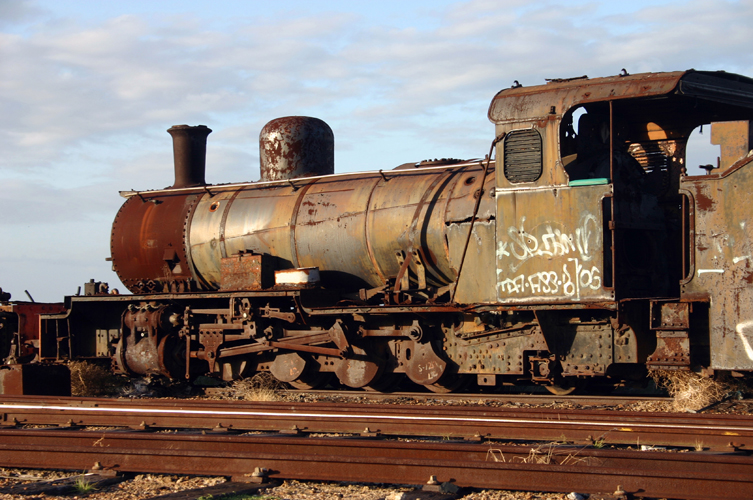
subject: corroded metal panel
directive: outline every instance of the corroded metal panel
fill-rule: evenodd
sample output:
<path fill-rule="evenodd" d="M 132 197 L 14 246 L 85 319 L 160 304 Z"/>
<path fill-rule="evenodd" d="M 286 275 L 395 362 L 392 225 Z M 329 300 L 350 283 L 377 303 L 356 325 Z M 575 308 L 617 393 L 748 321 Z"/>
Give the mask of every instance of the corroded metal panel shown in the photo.
<path fill-rule="evenodd" d="M 233 201 L 224 224 L 224 236 L 225 254 L 230 255 L 243 251 L 254 251 L 255 253 L 273 255 L 280 260 L 279 265 L 286 267 L 298 267 L 291 243 L 292 228 L 291 223 L 301 192 L 305 186 L 297 190 L 290 186 L 265 186 L 258 189 L 242 189 Z"/>
<path fill-rule="evenodd" d="M 272 274 L 269 270 L 264 269 L 264 260 L 262 255 L 246 254 L 239 254 L 221 259 L 221 273 L 222 277 L 220 290 L 260 290 L 265 286 L 267 287 L 272 286 L 268 276 Z"/>
<path fill-rule="evenodd" d="M 134 293 L 161 292 L 166 283 L 190 280 L 191 275 L 184 246 L 184 225 L 191 206 L 198 195 L 177 193 L 170 195 L 145 194 L 128 198 L 114 220 L 111 236 L 111 252 L 114 270 L 123 284 Z"/>
<path fill-rule="evenodd" d="M 199 202 L 191 215 L 190 224 L 186 235 L 191 261 L 198 279 L 206 283 L 212 288 L 219 288 L 222 279 L 220 262 L 222 258 L 231 256 L 226 251 L 224 240 L 224 229 L 223 222 L 226 221 L 235 196 L 235 191 L 215 191 L 204 195 Z"/>
<path fill-rule="evenodd" d="M 386 278 L 394 278 L 398 276 L 402 262 L 398 257 L 399 253 L 405 257 L 413 251 L 418 251 L 426 267 L 427 279 L 431 284 L 444 285 L 454 280 L 454 274 L 449 265 L 445 240 L 445 214 L 451 188 L 460 170 L 427 171 L 415 170 L 379 183 L 375 188 L 369 202 L 369 209 L 366 225 L 366 231 L 374 259 L 382 276 Z M 411 269 L 414 273 L 418 270 L 411 261 Z"/>
<path fill-rule="evenodd" d="M 40 322 L 40 315 L 61 313 L 66 309 L 62 303 L 52 303 L 9 302 L 0 304 L 0 363 L 12 364 L 30 361 L 39 354 Z M 9 299 L 10 294 L 6 294 Z"/>
<path fill-rule="evenodd" d="M 280 264 L 287 267 L 294 267 L 291 245 L 291 220 L 299 195 L 291 186 L 277 186 L 273 187 L 236 189 L 205 195 L 195 209 L 188 232 L 191 257 L 197 273 L 213 287 L 218 287 L 221 281 L 220 260 L 242 252 L 251 252 L 276 256 L 282 261 Z"/>
<path fill-rule="evenodd" d="M 466 303 L 479 302 L 492 303 L 497 301 L 496 286 L 496 274 L 489 271 L 496 268 L 496 226 L 493 221 L 479 221 L 474 224 L 472 237 L 469 242 L 461 277 L 458 281 L 454 299 L 459 303 Z M 447 234 L 450 250 L 450 263 L 455 270 L 459 267 L 463 249 L 470 227 L 470 222 L 449 224 L 447 228 Z"/>
<path fill-rule="evenodd" d="M 495 218 L 496 210 L 496 196 L 494 164 L 488 169 L 487 176 L 482 183 L 483 169 L 481 164 L 476 168 L 471 168 L 459 175 L 452 192 L 445 215 L 445 231 L 449 256 L 449 264 L 455 274 L 462 267 L 462 273 L 457 279 L 454 300 L 459 303 L 486 302 L 496 302 L 496 276 L 488 270 L 495 268 L 496 230 Z M 480 196 L 479 208 L 473 226 L 473 234 L 469 237 L 473 209 L 476 199 Z M 468 245 L 464 261 L 462 262 L 466 241 Z"/>
<path fill-rule="evenodd" d="M 334 177 L 322 180 L 311 186 L 301 198 L 295 220 L 295 251 L 298 257 L 298 267 L 316 267 L 320 269 L 323 282 L 334 282 L 341 285 L 357 280 L 356 286 L 362 287 L 382 284 L 382 280 L 376 271 L 369 255 L 369 249 L 365 228 L 369 196 L 379 179 L 379 176 L 368 178 L 345 179 Z"/>
<path fill-rule="evenodd" d="M 497 298 L 501 303 L 557 302 L 613 300 L 613 292 L 604 288 L 604 246 L 602 199 L 612 193 L 610 184 L 552 189 L 498 191 L 497 196 Z"/>
<path fill-rule="evenodd" d="M 693 258 L 692 274 L 682 286 L 682 294 L 689 299 L 709 298 L 711 361 L 712 369 L 753 370 L 753 232 L 753 197 L 741 195 L 753 192 L 753 162 L 749 159 L 719 174 L 682 179 L 681 186 L 691 196 L 694 215 L 695 247 Z"/>
<path fill-rule="evenodd" d="M 753 129 L 750 125 L 750 121 L 715 122 L 711 124 L 711 144 L 717 145 L 721 146 L 720 168 L 724 170 L 728 168 L 748 154 L 753 144 Z"/>
<path fill-rule="evenodd" d="M 559 80 L 553 80 L 548 84 L 529 87 L 522 86 L 501 91 L 493 99 L 488 112 L 488 117 L 493 123 L 518 122 L 546 117 L 554 106 L 557 113 L 562 113 L 571 107 L 579 104 L 617 99 L 644 97 L 667 94 L 676 87 L 680 79 L 687 72 L 673 72 L 671 73 L 650 73 L 589 79 L 585 77 Z"/>
<path fill-rule="evenodd" d="M 262 181 L 270 181 L 334 174 L 334 136 L 330 127 L 320 119 L 302 116 L 291 116 L 275 119 L 266 124 L 260 133 L 260 172 Z"/>
<path fill-rule="evenodd" d="M 479 164 L 467 167 L 461 172 L 457 174 L 457 178 L 452 181 L 450 198 L 445 213 L 445 219 L 447 223 L 460 223 L 469 221 L 477 197 L 481 196 L 478 213 L 475 215 L 478 221 L 487 221 L 493 219 L 496 213 L 495 192 L 495 162 L 490 163 L 486 179 L 482 180 L 484 164 Z"/>

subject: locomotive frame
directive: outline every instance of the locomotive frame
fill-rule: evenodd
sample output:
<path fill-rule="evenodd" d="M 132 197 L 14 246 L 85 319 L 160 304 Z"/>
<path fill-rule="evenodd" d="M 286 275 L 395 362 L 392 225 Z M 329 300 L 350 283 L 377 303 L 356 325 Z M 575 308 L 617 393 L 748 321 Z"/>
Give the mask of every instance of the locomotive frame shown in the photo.
<path fill-rule="evenodd" d="M 753 370 L 753 243 L 749 229 L 753 186 L 752 156 L 753 80 L 732 73 L 693 71 L 550 80 L 546 85 L 505 89 L 493 98 L 488 115 L 496 128 L 491 153 L 481 160 L 440 160 L 403 165 L 394 170 L 351 174 L 330 174 L 333 139 L 319 120 L 297 117 L 277 120 L 275 129 L 261 132 L 262 182 L 209 185 L 203 180 L 207 127 L 173 126 L 176 183 L 169 189 L 120 193 L 127 199 L 114 221 L 111 245 L 113 267 L 132 295 L 113 295 L 101 283 L 89 283 L 85 295 L 65 297 L 64 312 L 40 315 L 37 362 L 58 362 L 79 359 L 110 363 L 119 373 L 189 378 L 206 373 L 228 381 L 266 371 L 298 388 L 313 388 L 335 378 L 345 387 L 388 391 L 403 376 L 438 393 L 453 390 L 470 382 L 489 387 L 522 382 L 541 384 L 556 394 L 568 393 L 586 379 L 616 383 L 645 377 L 646 369 L 721 371 L 745 377 Z M 723 152 L 718 166 L 699 176 L 687 176 L 685 150 L 691 131 L 708 123 Z"/>

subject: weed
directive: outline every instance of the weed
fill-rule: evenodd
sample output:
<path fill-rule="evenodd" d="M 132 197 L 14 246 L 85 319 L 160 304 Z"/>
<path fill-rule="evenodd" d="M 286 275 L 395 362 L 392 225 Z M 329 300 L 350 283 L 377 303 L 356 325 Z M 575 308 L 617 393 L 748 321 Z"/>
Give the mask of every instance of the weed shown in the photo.
<path fill-rule="evenodd" d="M 128 382 L 124 379 L 113 374 L 106 368 L 100 365 L 81 361 L 73 361 L 68 364 L 71 374 L 71 393 L 75 396 L 97 396 L 116 395 Z"/>
<path fill-rule="evenodd" d="M 605 445 L 605 439 L 604 438 L 598 439 L 592 443 L 593 447 L 599 449 L 603 448 Z"/>
<path fill-rule="evenodd" d="M 75 490 L 78 494 L 88 494 L 96 490 L 96 486 L 88 481 L 84 476 L 79 476 L 81 477 L 77 478 L 73 486 Z"/>
<path fill-rule="evenodd" d="M 652 370 L 651 375 L 658 387 L 666 389 L 673 399 L 672 409 L 682 412 L 697 411 L 722 400 L 732 391 L 736 390 L 735 384 L 725 380 L 707 377 L 688 371 Z"/>
<path fill-rule="evenodd" d="M 252 377 L 235 381 L 228 387 L 222 391 L 221 397 L 226 398 L 232 398 L 250 401 L 279 401 L 281 397 L 280 393 L 284 385 L 267 372 L 260 372 Z"/>
<path fill-rule="evenodd" d="M 695 451 L 700 452 L 704 450 L 703 441 L 701 440 L 697 440 L 695 441 L 695 445 L 694 447 Z"/>

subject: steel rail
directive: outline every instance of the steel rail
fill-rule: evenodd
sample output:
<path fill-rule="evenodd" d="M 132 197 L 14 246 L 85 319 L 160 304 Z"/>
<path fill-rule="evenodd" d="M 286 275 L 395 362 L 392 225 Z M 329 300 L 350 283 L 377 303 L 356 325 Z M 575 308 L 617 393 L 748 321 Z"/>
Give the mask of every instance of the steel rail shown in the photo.
<path fill-rule="evenodd" d="M 273 402 L 260 403 L 181 400 L 124 400 L 57 398 L 41 401 L 28 398 L 4 397 L 0 399 L 0 425 L 114 426 L 136 428 L 189 428 L 243 431 L 258 431 L 397 435 L 402 436 L 436 436 L 446 438 L 532 440 L 625 445 L 676 446 L 698 449 L 728 450 L 732 449 L 753 450 L 753 416 L 539 409 L 439 406 L 334 404 L 314 403 L 296 404 Z"/>
<path fill-rule="evenodd" d="M 0 467 L 89 469 L 96 463 L 100 468 L 124 472 L 219 475 L 239 477 L 250 474 L 257 468 L 267 469 L 269 478 L 309 480 L 376 482 L 398 484 L 422 484 L 433 475 L 441 481 L 469 487 L 559 492 L 612 493 L 619 489 L 629 494 L 653 497 L 730 500 L 753 497 L 753 457 L 737 454 L 681 453 L 599 450 L 582 447 L 532 447 L 446 442 L 415 442 L 338 438 L 311 438 L 272 436 L 236 436 L 180 433 L 158 434 L 144 432 L 0 429 Z"/>

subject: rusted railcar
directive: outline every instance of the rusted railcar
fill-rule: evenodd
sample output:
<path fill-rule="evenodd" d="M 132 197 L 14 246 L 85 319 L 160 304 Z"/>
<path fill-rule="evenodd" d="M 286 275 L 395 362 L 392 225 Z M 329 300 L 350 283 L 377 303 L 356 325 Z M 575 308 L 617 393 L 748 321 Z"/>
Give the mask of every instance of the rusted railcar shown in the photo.
<path fill-rule="evenodd" d="M 495 95 L 487 114 L 496 127 L 489 155 L 479 160 L 435 160 L 367 173 L 333 174 L 333 135 L 324 122 L 299 116 L 271 121 L 261 134 L 262 181 L 211 186 L 205 183 L 204 156 L 208 127 L 173 126 L 176 182 L 170 189 L 121 193 L 126 199 L 113 224 L 111 247 L 113 267 L 132 295 L 106 294 L 94 284 L 84 296 L 67 297 L 64 313 L 43 315 L 38 358 L 46 360 L 86 359 L 108 361 L 121 373 L 179 378 L 207 374 L 227 380 L 266 371 L 296 387 L 312 387 L 335 379 L 346 388 L 390 389 L 403 376 L 434 391 L 449 391 L 470 381 L 484 387 L 531 381 L 564 393 L 588 378 L 612 383 L 644 377 L 647 369 L 724 371 L 743 376 L 753 371 L 753 244 L 749 230 L 753 176 L 749 122 L 753 116 L 753 80 L 732 73 L 692 71 L 553 80 L 541 86 L 508 88 Z M 709 123 L 723 146 L 720 167 L 700 176 L 688 176 L 685 151 L 692 130 Z"/>
<path fill-rule="evenodd" d="M 34 395 L 51 393 L 65 395 L 70 395 L 70 379 L 68 369 L 62 365 L 31 363 L 38 361 L 40 315 L 47 314 L 61 313 L 65 311 L 62 303 L 39 303 L 32 301 L 11 301 L 11 294 L 0 289 L 0 394 L 27 394 Z"/>

